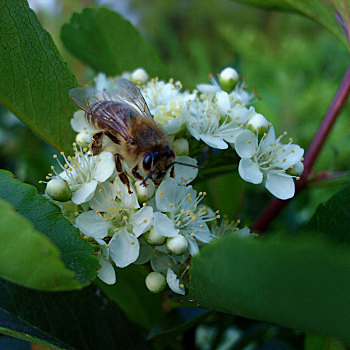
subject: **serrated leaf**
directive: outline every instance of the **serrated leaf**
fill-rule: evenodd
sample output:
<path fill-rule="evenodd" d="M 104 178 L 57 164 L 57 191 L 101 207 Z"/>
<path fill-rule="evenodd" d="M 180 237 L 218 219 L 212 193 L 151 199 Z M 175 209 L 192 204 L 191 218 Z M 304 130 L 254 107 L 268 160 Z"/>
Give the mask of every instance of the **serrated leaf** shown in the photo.
<path fill-rule="evenodd" d="M 93 68 L 97 71 L 105 72 L 108 75 L 116 75 L 126 71 L 132 71 L 139 67 L 143 67 L 152 76 L 158 76 L 165 77 L 167 73 L 156 52 L 152 46 L 146 42 L 137 30 L 132 24 L 117 13 L 106 8 L 100 7 L 95 8 L 84 8 L 81 14 L 74 13 L 71 18 L 70 22 L 63 25 L 61 31 L 61 38 L 66 48 L 79 59 Z"/>
<path fill-rule="evenodd" d="M 20 118 L 44 139 L 60 150 L 69 150 L 71 143 L 74 139 L 74 133 L 70 126 L 70 119 L 76 109 L 69 99 L 68 90 L 78 85 L 76 80 L 59 53 L 49 33 L 44 30 L 35 14 L 29 7 L 27 1 L 23 0 L 12 1 L 8 0 L 1 0 L 0 5 L 0 69 L 1 73 L 0 86 L 0 102 L 7 106 L 14 114 Z"/>
<path fill-rule="evenodd" d="M 128 320 L 124 314 L 114 303 L 107 299 L 103 292 L 93 285 L 81 291 L 54 293 L 39 292 L 16 286 L 7 281 L 0 280 L 0 332 L 55 348 L 84 350 L 123 349 L 149 349 L 148 345 L 133 324 Z"/>
<path fill-rule="evenodd" d="M 76 279 L 83 285 L 87 285 L 91 279 L 96 276 L 96 272 L 99 267 L 97 259 L 93 254 L 93 249 L 88 243 L 78 236 L 79 231 L 70 224 L 70 222 L 60 215 L 60 209 L 40 195 L 38 195 L 35 187 L 27 184 L 23 184 L 8 171 L 0 170 L 0 198 L 4 199 L 13 205 L 19 214 L 30 220 L 37 230 L 46 235 L 55 246 L 60 250 L 63 261 L 66 267 L 74 271 L 76 275 Z"/>
<path fill-rule="evenodd" d="M 50 241 L 47 237 L 35 230 L 31 222 L 16 212 L 13 206 L 4 200 L 0 199 L 0 244 L 1 248 L 0 259 L 0 276 L 9 280 L 20 284 L 24 286 L 44 290 L 62 290 L 79 288 L 82 285 L 76 281 L 74 273 L 66 268 L 60 258 L 60 252 Z"/>
<path fill-rule="evenodd" d="M 331 1 L 310 0 L 304 1 L 306 0 L 233 0 L 243 4 L 255 6 L 270 10 L 277 10 L 297 12 L 307 17 L 323 26 L 334 35 L 349 49 L 350 47 L 346 35 L 340 25 L 335 18 L 336 10 Z M 340 4 L 340 0 L 335 0 Z"/>
<path fill-rule="evenodd" d="M 287 236 L 282 234 L 266 238 L 261 237 L 255 238 L 249 237 L 243 238 L 232 236 L 217 241 L 203 248 L 198 256 L 193 257 L 192 263 L 190 285 L 190 296 L 204 307 L 218 311 L 279 324 L 283 326 L 300 329 L 316 333 L 324 333 L 350 341 L 350 297 L 349 293 L 350 283 L 350 256 L 348 248 L 341 245 L 333 245 L 327 240 L 321 237 L 305 235 Z"/>
<path fill-rule="evenodd" d="M 122 269 L 117 269 L 117 283 L 114 285 L 108 285 L 97 279 L 96 283 L 106 294 L 109 298 L 118 304 L 132 321 L 147 330 L 149 330 L 163 315 L 161 303 L 162 301 L 160 295 L 153 294 L 149 292 L 145 285 L 145 279 L 148 273 L 146 268 L 144 266 L 130 265 L 129 267 Z"/>

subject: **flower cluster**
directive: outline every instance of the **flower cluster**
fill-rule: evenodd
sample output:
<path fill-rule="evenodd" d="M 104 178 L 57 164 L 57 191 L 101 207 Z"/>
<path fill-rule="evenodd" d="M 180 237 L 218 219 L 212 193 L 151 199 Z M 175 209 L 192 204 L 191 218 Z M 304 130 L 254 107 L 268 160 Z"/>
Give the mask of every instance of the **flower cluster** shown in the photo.
<path fill-rule="evenodd" d="M 174 293 L 184 294 L 188 281 L 188 272 L 191 256 L 198 254 L 201 246 L 233 232 L 243 236 L 249 235 L 249 229 L 238 230 L 236 225 L 225 220 L 218 224 L 220 214 L 201 203 L 206 193 L 196 191 L 191 184 L 198 174 L 198 168 L 174 164 L 175 178 L 168 176 L 156 187 L 152 181 L 145 182 L 135 179 L 130 172 L 130 164 L 122 164 L 130 183 L 130 191 L 116 172 L 114 155 L 117 151 L 117 146 L 105 136 L 102 146 L 102 152 L 94 156 L 90 149 L 94 128 L 85 120 L 85 112 L 80 110 L 75 113 L 71 121 L 72 127 L 77 133 L 73 157 L 62 154 L 63 160 L 57 159 L 58 165 L 52 167 L 45 193 L 60 205 L 63 213 L 80 231 L 95 249 L 101 266 L 97 276 L 109 285 L 116 282 L 114 265 L 122 269 L 131 264 L 149 264 L 152 270 L 146 279 L 146 285 L 153 292 L 160 292 L 167 284 Z M 199 141 L 204 147 L 208 146 L 220 150 L 233 148 L 241 159 L 239 163 L 239 175 L 246 181 L 256 184 L 265 181 L 266 188 L 278 198 L 287 199 L 294 195 L 294 178 L 299 176 L 303 169 L 302 162 L 303 150 L 290 139 L 288 143 L 281 143 L 284 135 L 276 137 L 272 124 L 251 105 L 256 99 L 254 94 L 247 92 L 244 82 L 240 82 L 237 72 L 231 68 L 226 68 L 219 76 L 218 81 L 211 77 L 211 84 L 200 84 L 194 92 L 182 91 L 181 82 L 165 82 L 158 79 L 149 79 L 148 75 L 142 68 L 123 75 L 138 86 L 156 122 L 165 132 L 176 155 L 176 162 L 197 166 L 197 160 L 189 157 L 189 136 Z M 116 88 L 117 80 L 99 73 L 94 82 L 96 89 L 112 95 Z"/>

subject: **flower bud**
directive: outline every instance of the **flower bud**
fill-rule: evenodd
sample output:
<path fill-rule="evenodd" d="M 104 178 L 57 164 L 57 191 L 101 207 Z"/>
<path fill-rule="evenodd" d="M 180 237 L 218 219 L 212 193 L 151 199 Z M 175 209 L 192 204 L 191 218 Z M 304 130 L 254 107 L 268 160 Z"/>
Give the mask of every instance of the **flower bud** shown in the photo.
<path fill-rule="evenodd" d="M 148 289 L 153 293 L 159 293 L 165 289 L 166 285 L 166 281 L 165 277 L 162 273 L 156 272 L 151 272 L 146 276 L 145 283 Z"/>
<path fill-rule="evenodd" d="M 249 120 L 247 123 L 247 129 L 258 135 L 259 141 L 261 138 L 268 129 L 269 127 L 269 123 L 267 119 L 261 114 L 257 113 L 255 113 Z"/>
<path fill-rule="evenodd" d="M 131 75 L 131 80 L 135 82 L 144 83 L 149 79 L 149 77 L 146 71 L 142 68 L 137 68 L 136 71 L 135 69 Z"/>
<path fill-rule="evenodd" d="M 182 255 L 188 248 L 188 242 L 184 236 L 182 235 L 178 235 L 178 236 L 170 238 L 167 239 L 166 246 L 169 252 L 173 253 L 175 255 Z"/>
<path fill-rule="evenodd" d="M 76 140 L 77 144 L 81 146 L 82 148 L 87 147 L 88 147 L 91 142 L 92 142 L 91 133 L 87 132 L 81 132 L 76 135 Z"/>
<path fill-rule="evenodd" d="M 146 202 L 148 200 L 152 198 L 155 192 L 155 186 L 153 182 L 152 181 L 148 181 L 144 184 L 142 180 L 137 180 L 134 185 L 137 195 L 138 199 L 140 203 Z"/>
<path fill-rule="evenodd" d="M 54 200 L 61 201 L 59 202 L 64 202 L 69 201 L 72 197 L 72 193 L 70 188 L 67 182 L 64 180 L 60 178 L 53 178 L 47 183 L 46 190 L 46 194 L 52 198 Z"/>
<path fill-rule="evenodd" d="M 166 238 L 158 233 L 154 228 L 155 227 L 151 227 L 151 229 L 142 236 L 148 244 L 155 246 L 157 246 L 161 245 L 165 242 Z"/>
<path fill-rule="evenodd" d="M 187 156 L 189 153 L 189 144 L 187 140 L 183 138 L 179 138 L 174 141 L 172 145 L 173 150 L 177 156 Z"/>
<path fill-rule="evenodd" d="M 223 90 L 229 93 L 233 90 L 239 78 L 239 76 L 236 70 L 230 67 L 228 67 L 221 71 L 219 75 L 219 80 L 222 90 Z"/>

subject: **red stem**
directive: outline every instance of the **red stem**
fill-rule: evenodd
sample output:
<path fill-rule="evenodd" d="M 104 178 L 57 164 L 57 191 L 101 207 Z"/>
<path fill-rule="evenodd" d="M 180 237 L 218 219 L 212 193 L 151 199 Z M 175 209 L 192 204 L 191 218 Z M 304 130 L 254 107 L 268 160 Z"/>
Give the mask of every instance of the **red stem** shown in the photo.
<path fill-rule="evenodd" d="M 296 183 L 295 195 L 306 186 L 315 162 L 335 121 L 346 101 L 350 91 L 350 65 L 339 88 L 327 112 L 306 153 L 304 163 L 304 171 L 299 181 L 296 181 Z M 264 231 L 275 218 L 288 203 L 292 199 L 286 200 L 282 200 L 274 198 L 269 205 L 255 222 L 252 227 L 252 231 L 260 233 Z"/>

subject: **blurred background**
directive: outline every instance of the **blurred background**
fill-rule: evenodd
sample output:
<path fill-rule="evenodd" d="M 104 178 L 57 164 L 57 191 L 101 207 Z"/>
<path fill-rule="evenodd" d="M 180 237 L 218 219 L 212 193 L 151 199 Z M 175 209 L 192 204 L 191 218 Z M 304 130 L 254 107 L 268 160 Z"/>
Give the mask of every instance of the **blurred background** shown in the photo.
<path fill-rule="evenodd" d="M 306 150 L 326 111 L 346 71 L 349 59 L 348 52 L 335 37 L 317 24 L 296 14 L 264 11 L 225 0 L 155 0 L 151 2 L 139 0 L 95 0 L 29 0 L 30 5 L 38 15 L 43 25 L 51 34 L 60 51 L 80 83 L 88 83 L 96 73 L 70 55 L 60 42 L 60 26 L 69 20 L 73 12 L 79 12 L 86 6 L 106 6 L 118 12 L 133 23 L 147 40 L 155 47 L 175 80 L 180 80 L 186 89 L 193 89 L 199 83 L 208 83 L 208 73 L 219 73 L 225 66 L 232 66 L 247 79 L 248 89 L 255 89 L 261 98 L 255 105 L 256 110 L 273 123 L 278 134 L 288 130 L 288 136 Z M 56 151 L 39 138 L 4 107 L 0 107 L 0 166 L 13 172 L 22 180 L 37 186 L 40 179 L 44 179 L 51 165 L 51 154 Z M 208 203 L 233 219 L 241 218 L 244 224 L 250 225 L 272 197 L 267 192 L 264 187 L 244 183 L 237 174 L 228 173 L 199 183 L 200 189 L 209 192 Z M 289 204 L 276 222 L 283 225 L 290 232 L 296 232 L 310 217 L 319 203 L 326 200 L 350 178 L 346 176 L 333 180 L 314 183 Z M 315 171 L 347 172 L 350 164 L 350 106 L 345 106 L 315 166 Z M 279 339 L 276 347 L 270 344 L 269 349 L 299 348 L 303 338 L 295 332 L 264 325 L 271 333 L 284 335 L 273 339 Z M 231 324 L 233 317 L 228 315 L 219 322 Z M 270 231 L 278 226 L 273 224 Z M 245 320 L 240 320 L 245 327 Z"/>

